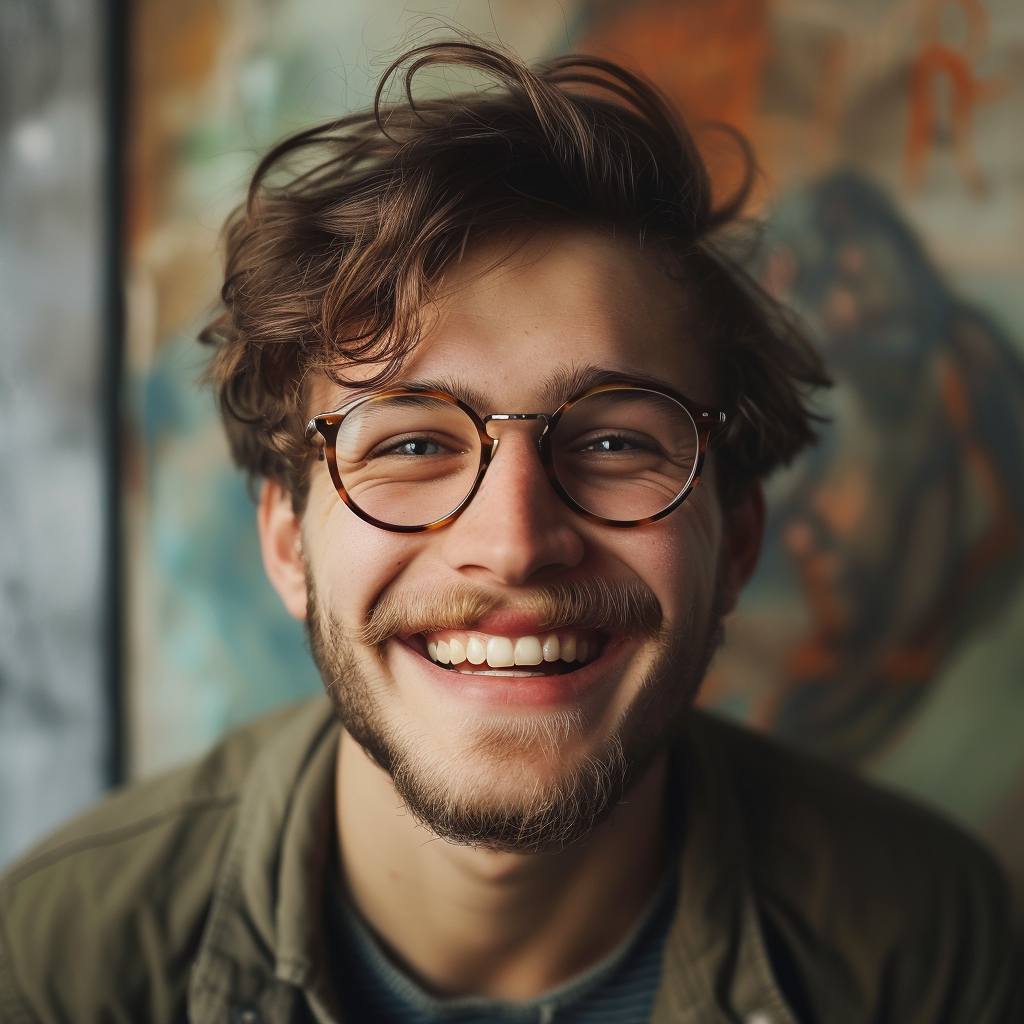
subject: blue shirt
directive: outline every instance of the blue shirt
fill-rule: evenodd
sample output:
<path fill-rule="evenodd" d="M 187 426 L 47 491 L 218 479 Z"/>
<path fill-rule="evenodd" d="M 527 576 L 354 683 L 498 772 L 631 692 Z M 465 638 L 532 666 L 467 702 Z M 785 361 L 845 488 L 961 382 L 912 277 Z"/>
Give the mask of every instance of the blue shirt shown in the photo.
<path fill-rule="evenodd" d="M 617 948 L 582 974 L 530 1000 L 515 1001 L 476 996 L 441 998 L 431 995 L 394 963 L 337 885 L 329 886 L 327 914 L 328 938 L 334 982 L 345 1024 L 442 1024 L 644 1024 L 648 1021 L 661 974 L 663 950 L 675 906 L 677 879 L 673 870 L 662 881 L 638 924 Z"/>

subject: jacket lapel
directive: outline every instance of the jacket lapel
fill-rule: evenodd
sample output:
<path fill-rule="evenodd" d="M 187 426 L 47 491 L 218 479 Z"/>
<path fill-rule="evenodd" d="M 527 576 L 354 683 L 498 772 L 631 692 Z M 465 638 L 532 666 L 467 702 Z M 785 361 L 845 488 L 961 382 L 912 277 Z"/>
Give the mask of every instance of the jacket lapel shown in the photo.
<path fill-rule="evenodd" d="M 324 991 L 322 889 L 333 818 L 334 767 L 339 727 L 327 698 L 313 700 L 268 746 L 255 763 L 241 793 L 235 829 L 220 867 L 199 954 L 190 974 L 188 1005 L 191 1024 L 224 1024 L 227 1020 L 251 1024 L 279 1024 L 292 1020 L 300 990 L 306 990 L 315 1015 L 327 1021 L 329 993 Z"/>
<path fill-rule="evenodd" d="M 758 917 L 748 868 L 745 839 L 733 789 L 723 757 L 701 728 L 701 715 L 690 713 L 675 763 L 681 776 L 675 792 L 682 794 L 678 811 L 685 821 L 677 910 L 666 942 L 662 976 L 652 1015 L 652 1024 L 734 1024 L 738 1020 L 758 1024 L 798 1024 L 773 977 Z"/>

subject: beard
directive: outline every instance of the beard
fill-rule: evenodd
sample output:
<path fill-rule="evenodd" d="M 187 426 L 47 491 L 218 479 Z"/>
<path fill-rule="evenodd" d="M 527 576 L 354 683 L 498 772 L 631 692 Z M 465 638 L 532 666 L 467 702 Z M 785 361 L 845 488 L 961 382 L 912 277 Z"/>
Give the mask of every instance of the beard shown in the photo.
<path fill-rule="evenodd" d="M 665 628 L 656 595 L 644 584 L 590 579 L 534 588 L 512 600 L 474 586 L 383 596 L 357 634 L 345 629 L 319 599 L 307 567 L 308 606 L 307 629 L 311 652 L 344 729 L 390 777 L 408 812 L 429 831 L 448 842 L 504 852 L 529 853 L 557 851 L 586 835 L 618 805 L 675 737 L 722 637 L 717 581 L 712 601 L 702 615 L 693 610 L 684 627 Z M 573 744 L 585 731 L 590 720 L 582 707 L 539 714 L 491 713 L 453 723 L 443 750 L 432 750 L 417 730 L 397 724 L 388 712 L 389 693 L 382 669 L 382 645 L 393 637 L 442 628 L 463 628 L 492 609 L 527 608 L 538 614 L 544 630 L 567 625 L 598 630 L 611 629 L 624 636 L 648 641 L 635 695 L 595 753 L 571 754 Z"/>

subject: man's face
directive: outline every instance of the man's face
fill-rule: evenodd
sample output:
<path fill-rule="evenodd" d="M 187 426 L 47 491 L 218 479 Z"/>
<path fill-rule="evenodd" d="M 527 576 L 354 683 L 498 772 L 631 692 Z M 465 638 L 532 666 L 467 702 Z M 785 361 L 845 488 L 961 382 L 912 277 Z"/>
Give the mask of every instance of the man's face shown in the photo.
<path fill-rule="evenodd" d="M 473 501 L 450 526 L 420 534 L 390 533 L 362 521 L 340 501 L 325 466 L 316 463 L 300 532 L 307 579 L 311 646 L 348 730 L 392 776 L 412 811 L 445 838 L 503 849 L 544 849 L 574 839 L 607 812 L 665 746 L 706 669 L 723 611 L 736 595 L 727 532 L 709 465 L 703 482 L 677 510 L 655 523 L 627 530 L 589 522 L 569 509 L 552 490 L 538 455 L 536 423 L 503 423 L 498 450 Z M 715 404 L 707 361 L 686 323 L 684 291 L 657 263 L 606 233 L 569 228 L 536 236 L 497 264 L 502 251 L 482 245 L 445 276 L 440 300 L 429 312 L 426 332 L 403 368 L 400 382 L 445 390 L 467 399 L 481 417 L 492 412 L 553 412 L 565 398 L 566 381 L 594 370 L 663 382 L 701 404 Z M 491 640 L 542 644 L 559 639 L 559 660 L 525 667 L 437 663 L 436 645 L 486 651 Z M 312 414 L 351 402 L 352 391 L 321 383 Z M 380 645 L 366 644 L 366 627 L 385 606 L 389 612 Z"/>

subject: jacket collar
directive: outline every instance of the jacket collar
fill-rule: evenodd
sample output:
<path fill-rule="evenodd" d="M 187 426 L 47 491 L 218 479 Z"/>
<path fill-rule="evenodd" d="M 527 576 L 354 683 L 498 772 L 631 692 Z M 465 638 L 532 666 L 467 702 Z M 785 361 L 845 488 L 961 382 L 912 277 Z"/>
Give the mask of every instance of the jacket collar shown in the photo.
<path fill-rule="evenodd" d="M 652 1024 L 732 1024 L 738 1019 L 751 1024 L 798 1024 L 774 979 L 758 916 L 747 859 L 747 847 L 732 778 L 720 748 L 708 734 L 703 714 L 694 711 L 688 717 L 676 751 L 685 823 L 685 839 L 681 855 L 678 904 L 666 943 L 661 981 L 652 1015 Z"/>
<path fill-rule="evenodd" d="M 190 976 L 188 999 L 190 1024 L 219 1024 L 236 1020 L 252 1024 L 290 1021 L 293 1001 L 304 991 L 316 1016 L 326 1024 L 331 1000 L 323 937 L 322 892 L 333 827 L 334 777 L 339 726 L 327 697 L 312 700 L 273 738 L 254 763 L 240 793 L 235 828 L 220 865 L 200 949 Z"/>
<path fill-rule="evenodd" d="M 235 829 L 221 862 L 201 946 L 190 978 L 188 1002 L 191 1024 L 222 1024 L 226 1020 L 254 1024 L 282 1024 L 293 1019 L 294 1001 L 304 997 L 319 1024 L 336 1023 L 323 934 L 323 886 L 334 826 L 333 799 L 338 726 L 329 701 L 323 696 L 307 704 L 267 746 L 250 771 L 240 795 Z M 689 716 L 677 757 L 686 818 L 677 910 L 667 940 L 662 977 L 652 1016 L 652 1024 L 733 1024 L 737 1019 L 768 1024 L 797 1024 L 772 975 L 746 863 L 746 843 L 726 762 L 696 713 Z"/>

